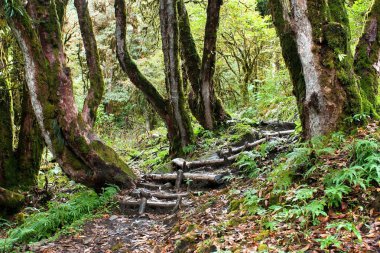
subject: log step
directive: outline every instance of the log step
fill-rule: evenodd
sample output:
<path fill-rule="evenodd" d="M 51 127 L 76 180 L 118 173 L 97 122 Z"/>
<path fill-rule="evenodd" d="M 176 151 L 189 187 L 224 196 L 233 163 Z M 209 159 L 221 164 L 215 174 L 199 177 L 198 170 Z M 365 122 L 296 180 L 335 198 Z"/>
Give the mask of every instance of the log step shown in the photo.
<path fill-rule="evenodd" d="M 148 183 L 140 182 L 136 185 L 139 186 L 137 187 L 144 188 L 152 190 L 165 190 L 170 189 L 174 186 L 170 183 L 160 184 Z"/>
<path fill-rule="evenodd" d="M 140 204 L 143 203 L 148 207 L 159 208 L 167 209 L 170 208 L 172 209 L 176 207 L 177 205 L 177 201 L 160 201 L 148 200 L 147 199 L 146 204 L 145 201 L 129 199 L 124 199 L 119 201 L 122 206 L 125 207 L 140 207 Z M 182 202 L 181 205 L 182 206 L 186 207 L 191 205 L 193 203 L 189 202 Z"/>
<path fill-rule="evenodd" d="M 183 173 L 183 180 L 202 181 L 207 181 L 205 182 L 220 184 L 224 182 L 223 177 L 227 175 L 228 173 L 221 174 L 201 173 Z M 177 173 L 168 173 L 166 174 L 149 174 L 145 175 L 145 178 L 148 179 L 156 181 L 175 181 L 178 177 Z"/>
<path fill-rule="evenodd" d="M 176 199 L 179 197 L 185 197 L 189 196 L 189 194 L 188 192 L 180 193 L 171 193 L 165 192 L 159 191 L 161 192 L 155 191 L 148 191 L 145 189 L 136 189 L 130 193 L 130 196 L 137 198 L 138 198 L 141 196 L 148 198 L 154 197 L 158 199 Z"/>

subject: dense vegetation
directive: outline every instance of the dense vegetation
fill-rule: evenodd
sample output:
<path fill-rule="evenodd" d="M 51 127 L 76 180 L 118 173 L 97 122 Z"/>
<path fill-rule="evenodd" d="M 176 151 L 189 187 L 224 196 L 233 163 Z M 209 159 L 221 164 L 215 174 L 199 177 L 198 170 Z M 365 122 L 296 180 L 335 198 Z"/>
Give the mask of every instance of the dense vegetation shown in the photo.
<path fill-rule="evenodd" d="M 174 157 L 191 161 L 213 159 L 217 153 L 226 163 L 220 167 L 233 171 L 223 178 L 223 186 L 212 191 L 192 191 L 191 197 L 197 205 L 179 211 L 163 239 L 144 242 L 160 252 L 306 252 L 316 250 L 338 252 L 377 252 L 380 247 L 379 227 L 380 204 L 380 149 L 378 77 L 380 72 L 380 0 L 329 1 L 235 0 L 186 1 L 182 0 L 107 1 L 95 0 L 0 0 L 0 252 L 37 251 L 47 242 L 58 243 L 64 239 L 74 241 L 76 235 L 88 233 L 89 224 L 107 222 L 109 217 L 136 217 L 125 214 L 119 204 L 121 198 L 140 186 L 148 173 L 168 173 L 179 168 L 172 164 Z M 123 242 L 110 245 L 100 250 L 143 252 Z M 242 152 L 229 161 L 227 156 L 220 156 L 220 150 L 227 149 L 232 153 L 231 147 L 241 147 Z M 296 131 L 285 137 L 279 134 L 285 124 Z M 260 140 L 258 145 L 247 151 L 248 144 Z M 194 182 L 186 179 L 187 192 Z M 264 136 L 270 132 L 280 138 Z"/>

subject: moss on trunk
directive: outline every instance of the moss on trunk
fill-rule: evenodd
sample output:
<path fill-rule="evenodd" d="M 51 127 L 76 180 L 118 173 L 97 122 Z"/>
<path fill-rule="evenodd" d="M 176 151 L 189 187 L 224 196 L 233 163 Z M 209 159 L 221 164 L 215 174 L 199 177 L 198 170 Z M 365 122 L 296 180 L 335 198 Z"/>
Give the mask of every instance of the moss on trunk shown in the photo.
<path fill-rule="evenodd" d="M 174 113 L 175 113 L 173 105 L 173 97 L 167 100 L 159 93 L 155 87 L 141 72 L 129 54 L 126 39 L 127 34 L 126 31 L 126 8 L 124 0 L 116 0 L 115 3 L 116 29 L 117 55 L 120 64 L 123 70 L 128 76 L 131 81 L 144 95 L 153 108 L 158 114 L 163 121 L 164 121 L 168 131 L 168 138 L 170 145 L 170 156 L 184 156 L 183 148 L 192 141 L 192 128 L 187 128 L 187 130 L 181 132 L 179 128 L 178 122 L 182 122 L 176 119 Z M 179 112 L 180 116 L 184 116 L 184 120 L 182 124 L 187 127 L 190 126 L 188 117 L 183 104 L 184 99 L 183 96 L 182 85 L 179 86 L 178 100 L 177 113 Z M 170 90 L 168 86 L 168 94 Z M 178 72 L 177 76 L 181 74 Z"/>
<path fill-rule="evenodd" d="M 343 0 L 320 1 L 316 0 L 303 0 L 296 2 L 277 0 L 271 0 L 271 7 L 274 23 L 281 42 L 284 58 L 292 78 L 294 90 L 298 105 L 305 138 L 309 139 L 314 136 L 325 134 L 341 128 L 350 127 L 346 123 L 346 118 L 362 112 L 362 101 L 358 84 L 354 71 L 352 54 L 350 50 L 350 34 L 347 14 Z"/>
<path fill-rule="evenodd" d="M 86 55 L 87 64 L 89 72 L 90 87 L 83 106 L 82 115 L 83 120 L 92 127 L 96 119 L 96 115 L 99 104 L 100 105 L 103 95 L 105 86 L 101 67 L 100 66 L 100 61 L 98 53 L 97 45 L 95 37 L 93 30 L 92 21 L 89 13 L 87 1 L 83 0 L 75 0 L 74 3 L 77 11 L 80 28 Z"/>
<path fill-rule="evenodd" d="M 188 97 L 189 107 L 192 113 L 199 123 L 206 129 L 212 129 L 230 119 L 230 117 L 223 107 L 222 103 L 215 93 L 213 78 L 215 70 L 216 50 L 216 42 L 219 23 L 219 17 L 222 1 L 218 0 L 209 0 L 207 10 L 207 19 L 205 29 L 203 57 L 201 62 L 191 31 L 188 15 L 184 1 L 180 0 L 177 4 L 179 28 L 179 34 L 181 49 L 181 54 L 187 76 L 191 84 L 192 88 Z"/>
<path fill-rule="evenodd" d="M 185 109 L 185 103 L 182 79 L 180 68 L 179 49 L 179 36 L 176 0 L 160 0 L 160 20 L 162 44 L 162 48 L 164 56 L 166 81 L 166 85 L 169 96 L 169 115 L 171 119 L 171 134 L 175 133 L 175 138 L 179 138 L 174 143 L 180 142 L 181 149 L 192 143 L 193 139 L 193 132 L 189 115 Z"/>
<path fill-rule="evenodd" d="M 356 49 L 354 65 L 355 72 L 359 78 L 361 93 L 363 100 L 363 112 L 375 118 L 379 118 L 378 112 L 379 106 L 377 102 L 379 79 L 378 77 L 380 73 L 380 0 L 375 0 L 372 6 L 365 25 L 363 34 L 360 39 Z"/>
<path fill-rule="evenodd" d="M 4 188 L 0 187 L 0 216 L 5 214 L 7 212 L 14 212 L 18 210 L 24 203 L 25 199 L 24 195 L 8 190 Z"/>
<path fill-rule="evenodd" d="M 98 190 L 106 184 L 116 184 L 123 187 L 133 187 L 136 176 L 118 156 L 114 151 L 101 142 L 97 136 L 92 133 L 90 128 L 78 115 L 74 100 L 70 70 L 66 65 L 66 59 L 62 43 L 60 24 L 55 1 L 44 1 L 32 0 L 27 5 L 28 11 L 15 16 L 8 20 L 13 32 L 21 47 L 25 60 L 26 78 L 33 108 L 43 137 L 45 142 L 67 175 L 76 181 Z M 20 5 L 19 1 L 14 2 Z"/>

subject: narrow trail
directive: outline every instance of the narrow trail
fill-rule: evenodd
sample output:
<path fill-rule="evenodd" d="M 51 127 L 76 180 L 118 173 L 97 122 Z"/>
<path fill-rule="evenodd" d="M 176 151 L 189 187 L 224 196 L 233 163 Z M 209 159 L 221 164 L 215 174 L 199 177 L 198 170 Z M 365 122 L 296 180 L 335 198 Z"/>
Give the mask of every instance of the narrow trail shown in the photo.
<path fill-rule="evenodd" d="M 234 169 L 231 165 L 238 157 L 241 152 L 252 149 L 264 143 L 276 142 L 277 148 L 275 153 L 281 152 L 298 138 L 292 136 L 294 130 L 285 128 L 277 129 L 264 129 L 255 130 L 255 140 L 250 142 L 245 141 L 243 145 L 237 145 L 233 147 L 226 147 L 197 161 L 186 161 L 182 159 L 173 159 L 173 165 L 178 169 L 176 173 L 153 174 L 146 174 L 142 176 L 135 189 L 121 192 L 118 196 L 119 211 L 111 215 L 105 215 L 101 218 L 96 219 L 86 223 L 82 232 L 76 235 L 61 236 L 57 241 L 49 242 L 43 241 L 30 247 L 29 250 L 42 253 L 69 252 L 165 252 L 157 245 L 162 245 L 167 239 L 172 228 L 181 218 L 181 214 L 192 212 L 198 207 L 198 203 L 203 200 L 205 192 L 216 191 L 223 189 L 229 184 L 228 178 L 241 174 L 238 169 Z M 272 155 L 267 159 L 273 159 Z"/>

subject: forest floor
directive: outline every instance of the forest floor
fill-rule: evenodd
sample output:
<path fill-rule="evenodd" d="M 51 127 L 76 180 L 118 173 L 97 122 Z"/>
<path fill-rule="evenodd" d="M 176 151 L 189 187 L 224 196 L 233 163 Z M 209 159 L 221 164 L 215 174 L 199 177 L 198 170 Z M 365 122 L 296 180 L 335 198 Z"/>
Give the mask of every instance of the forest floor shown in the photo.
<path fill-rule="evenodd" d="M 258 146 L 254 150 L 244 152 L 231 167 L 232 174 L 226 178 L 226 183 L 220 186 L 193 191 L 189 198 L 193 202 L 191 206 L 182 208 L 176 214 L 160 214 L 148 212 L 142 215 L 122 213 L 119 208 L 109 208 L 97 211 L 98 217 L 86 221 L 84 225 L 54 239 L 48 239 L 20 247 L 16 252 L 27 251 L 46 253 L 63 252 L 226 252 L 380 252 L 380 188 L 376 178 L 374 182 L 366 173 L 351 174 L 335 186 L 335 179 L 347 176 L 341 172 L 356 171 L 354 165 L 359 166 L 357 159 L 363 150 L 375 151 L 376 160 L 379 156 L 380 138 L 379 123 L 374 122 L 347 137 L 340 134 L 333 135 L 327 140 L 320 140 L 308 145 L 290 144 L 286 141 L 276 141 Z M 219 136 L 215 136 L 202 148 L 197 150 L 192 158 L 213 156 L 210 147 L 217 150 L 233 138 L 235 145 L 239 145 L 247 140 L 252 141 L 253 137 L 248 134 L 245 126 L 243 132 L 235 128 L 232 132 L 226 131 L 229 139 L 221 141 Z M 379 173 L 380 159 L 374 166 L 375 175 Z M 126 196 L 129 191 L 121 191 L 118 196 Z M 232 136 L 233 131 L 239 138 Z M 364 145 L 357 148 L 358 143 Z M 366 163 L 359 165 L 365 167 Z"/>

